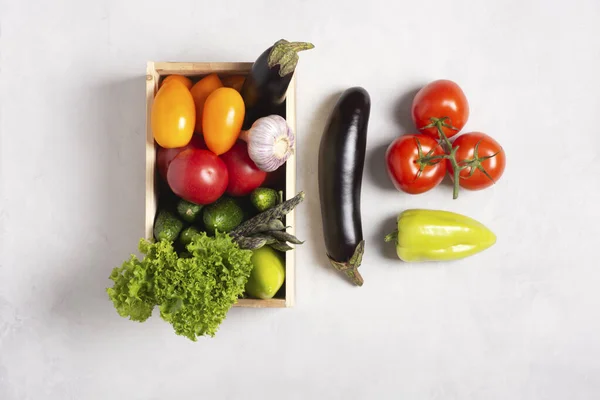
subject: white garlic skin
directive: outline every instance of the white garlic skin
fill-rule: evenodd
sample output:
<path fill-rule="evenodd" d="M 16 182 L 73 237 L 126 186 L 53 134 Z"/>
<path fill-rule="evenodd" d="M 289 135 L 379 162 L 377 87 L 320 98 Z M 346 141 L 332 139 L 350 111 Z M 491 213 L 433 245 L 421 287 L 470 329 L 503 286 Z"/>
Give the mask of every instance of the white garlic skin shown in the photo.
<path fill-rule="evenodd" d="M 266 172 L 270 172 L 274 171 L 284 164 L 294 151 L 295 141 L 295 137 L 293 132 L 284 118 L 278 115 L 272 115 L 258 119 L 247 132 L 247 137 L 243 138 L 248 142 L 248 152 L 250 157 L 254 162 L 258 168 Z"/>

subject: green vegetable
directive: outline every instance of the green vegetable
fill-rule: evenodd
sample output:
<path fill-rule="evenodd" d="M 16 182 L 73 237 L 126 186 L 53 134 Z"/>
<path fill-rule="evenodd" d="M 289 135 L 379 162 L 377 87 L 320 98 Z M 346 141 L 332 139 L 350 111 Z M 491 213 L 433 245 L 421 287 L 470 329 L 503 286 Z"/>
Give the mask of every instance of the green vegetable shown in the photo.
<path fill-rule="evenodd" d="M 257 188 L 252 192 L 250 196 L 250 200 L 252 204 L 258 211 L 262 212 L 267 210 L 277 205 L 278 201 L 278 193 L 274 189 L 266 188 Z"/>
<path fill-rule="evenodd" d="M 281 254 L 269 247 L 263 247 L 253 251 L 252 260 L 253 268 L 245 287 L 246 293 L 252 297 L 262 299 L 270 299 L 277 293 L 283 284 L 285 277 L 285 268 L 283 258 Z"/>
<path fill-rule="evenodd" d="M 209 233 L 213 233 L 217 230 L 220 232 L 228 232 L 235 228 L 242 223 L 244 216 L 243 210 L 241 208 L 234 199 L 227 197 L 222 197 L 216 202 L 204 208 L 203 215 L 203 221 L 206 229 Z"/>
<path fill-rule="evenodd" d="M 182 231 L 179 238 L 180 243 L 185 247 L 192 242 L 192 239 L 196 236 L 200 234 L 200 231 L 196 228 L 194 226 L 190 226 Z"/>
<path fill-rule="evenodd" d="M 189 255 L 178 257 L 171 242 L 165 240 L 152 243 L 142 239 L 139 245 L 140 252 L 145 256 L 141 259 L 133 256 L 120 267 L 114 269 L 110 277 L 114 284 L 107 292 L 120 316 L 142 322 L 149 318 L 155 305 L 159 307 L 162 319 L 172 324 L 176 333 L 196 342 L 198 336 L 214 336 L 230 308 L 242 294 L 252 269 L 252 251 L 243 250 L 226 234 L 217 232 L 213 238 L 204 233 L 194 236 L 187 248 Z"/>
<path fill-rule="evenodd" d="M 230 234 L 241 248 L 255 250 L 268 244 L 277 250 L 286 251 L 293 249 L 287 243 L 301 244 L 304 243 L 294 236 L 285 232 L 286 227 L 278 218 L 282 218 L 304 200 L 304 192 L 300 192 L 296 196 L 289 200 L 276 205 L 271 208 L 244 222 L 231 232 Z"/>
<path fill-rule="evenodd" d="M 177 218 L 174 214 L 167 210 L 164 209 L 159 211 L 155 220 L 154 229 L 154 237 L 158 240 L 166 240 L 172 242 L 176 240 L 183 227 L 182 221 Z"/>
<path fill-rule="evenodd" d="M 189 223 L 194 223 L 199 217 L 201 213 L 203 206 L 198 204 L 192 203 L 183 199 L 180 199 L 177 204 L 176 209 L 177 207 L 177 212 L 182 220 Z"/>
<path fill-rule="evenodd" d="M 282 218 L 304 200 L 305 196 L 305 192 L 299 192 L 296 196 L 250 219 L 244 222 L 231 232 L 231 235 L 235 237 L 241 237 L 261 232 L 256 228 L 268 223 L 273 221 L 271 220 Z"/>
<path fill-rule="evenodd" d="M 480 223 L 468 217 L 458 214 L 445 211 L 413 209 L 404 211 L 398 216 L 397 223 L 398 230 L 386 236 L 385 242 L 395 241 L 397 254 L 400 259 L 407 262 L 456 260 L 476 254 L 492 246 L 496 241 L 496 236 L 486 227 Z"/>

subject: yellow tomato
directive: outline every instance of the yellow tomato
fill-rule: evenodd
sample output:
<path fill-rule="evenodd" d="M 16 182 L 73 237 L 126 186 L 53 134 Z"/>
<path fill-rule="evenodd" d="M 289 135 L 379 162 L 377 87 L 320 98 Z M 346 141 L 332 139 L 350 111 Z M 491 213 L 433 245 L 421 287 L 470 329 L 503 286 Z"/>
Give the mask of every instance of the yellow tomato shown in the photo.
<path fill-rule="evenodd" d="M 240 92 L 245 81 L 246 77 L 242 75 L 229 75 L 231 76 L 226 76 L 222 78 L 223 85 L 226 87 L 230 87 Z"/>
<path fill-rule="evenodd" d="M 240 94 L 235 89 L 222 87 L 216 90 L 208 96 L 204 105 L 202 125 L 204 137 L 207 147 L 213 152 L 218 155 L 225 153 L 234 145 L 240 133 L 244 119 L 245 112 L 245 108 L 243 100 Z"/>
<path fill-rule="evenodd" d="M 182 147 L 188 144 L 192 137 L 194 130 L 196 114 L 193 97 L 185 85 L 179 81 L 174 80 L 163 85 L 158 91 L 155 97 L 151 112 L 151 125 L 154 138 L 159 145 L 164 148 L 173 148 Z"/>
<path fill-rule="evenodd" d="M 223 86 L 217 74 L 213 73 L 205 77 L 196 83 L 190 90 L 195 102 L 196 112 L 196 117 L 195 132 L 202 133 L 202 118 L 205 101 L 211 93 L 217 89 Z"/>
<path fill-rule="evenodd" d="M 188 89 L 191 89 L 192 85 L 192 81 L 188 78 L 184 76 L 180 75 L 170 75 L 163 79 L 163 80 L 160 85 L 160 87 L 169 82 L 174 81 L 174 80 L 179 81 L 185 85 Z"/>

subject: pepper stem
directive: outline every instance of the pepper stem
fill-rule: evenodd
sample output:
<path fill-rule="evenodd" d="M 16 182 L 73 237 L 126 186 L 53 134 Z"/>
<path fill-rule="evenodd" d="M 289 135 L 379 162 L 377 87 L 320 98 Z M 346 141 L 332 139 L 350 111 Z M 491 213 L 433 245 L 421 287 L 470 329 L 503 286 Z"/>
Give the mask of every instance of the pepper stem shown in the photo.
<path fill-rule="evenodd" d="M 299 58 L 297 53 L 300 51 L 307 50 L 314 48 L 313 43 L 303 42 L 288 42 L 287 40 L 281 39 L 273 45 L 268 57 L 268 67 L 272 68 L 279 64 L 279 75 L 283 77 L 293 72 L 297 65 Z"/>
<path fill-rule="evenodd" d="M 353 283 L 358 286 L 363 286 L 364 281 L 361 275 L 358 271 L 358 267 L 360 266 L 364 252 L 365 243 L 363 239 L 357 246 L 352 257 L 346 262 L 339 262 L 330 258 L 328 259 L 334 268 L 341 272 L 344 272 Z"/>
<path fill-rule="evenodd" d="M 398 232 L 397 230 L 385 236 L 384 241 L 386 242 L 397 241 L 398 236 Z"/>

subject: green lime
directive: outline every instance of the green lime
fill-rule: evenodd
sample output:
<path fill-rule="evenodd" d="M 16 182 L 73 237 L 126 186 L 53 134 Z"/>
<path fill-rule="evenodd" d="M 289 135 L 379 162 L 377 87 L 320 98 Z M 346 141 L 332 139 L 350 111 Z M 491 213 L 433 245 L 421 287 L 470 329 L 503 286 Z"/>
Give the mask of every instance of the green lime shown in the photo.
<path fill-rule="evenodd" d="M 251 274 L 246 284 L 245 289 L 247 294 L 252 297 L 262 299 L 270 299 L 276 294 L 283 284 L 285 277 L 285 270 L 283 256 L 278 252 L 268 246 L 263 247 L 253 251 L 252 259 L 253 267 Z"/>
<path fill-rule="evenodd" d="M 272 189 L 268 188 L 257 188 L 251 193 L 250 198 L 251 202 L 256 209 L 261 212 L 265 211 L 277 205 L 278 199 L 278 195 L 276 191 Z"/>

